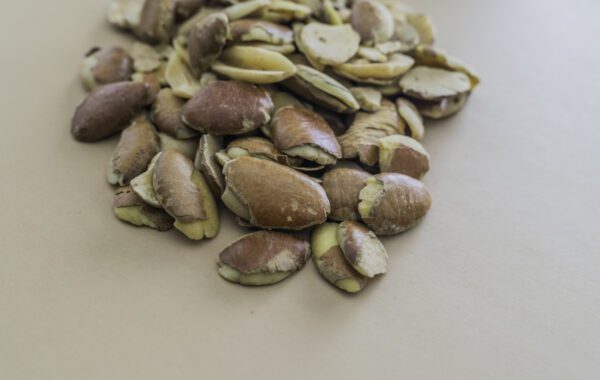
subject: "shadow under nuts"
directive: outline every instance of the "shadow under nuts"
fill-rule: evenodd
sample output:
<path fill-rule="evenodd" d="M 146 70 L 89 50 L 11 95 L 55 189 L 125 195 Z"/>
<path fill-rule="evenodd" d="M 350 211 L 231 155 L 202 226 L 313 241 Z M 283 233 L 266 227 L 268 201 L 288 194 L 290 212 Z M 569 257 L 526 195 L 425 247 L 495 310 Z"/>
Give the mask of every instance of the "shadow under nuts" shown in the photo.
<path fill-rule="evenodd" d="M 323 188 L 310 177 L 288 167 L 266 160 L 250 157 L 241 157 L 227 163 L 224 168 L 226 187 L 222 199 L 226 206 L 238 216 L 255 226 L 270 229 L 277 229 L 300 230 L 325 222 L 330 210 L 329 201 Z"/>

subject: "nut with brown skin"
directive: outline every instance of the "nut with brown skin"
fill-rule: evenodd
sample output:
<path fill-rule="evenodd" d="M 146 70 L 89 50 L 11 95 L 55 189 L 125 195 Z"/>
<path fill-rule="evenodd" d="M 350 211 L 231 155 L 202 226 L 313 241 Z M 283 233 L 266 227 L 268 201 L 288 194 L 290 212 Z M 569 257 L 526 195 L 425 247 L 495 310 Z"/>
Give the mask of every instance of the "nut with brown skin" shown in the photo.
<path fill-rule="evenodd" d="M 226 154 L 231 159 L 247 156 L 263 159 L 267 159 L 287 166 L 293 167 L 302 165 L 302 160 L 297 158 L 287 156 L 276 148 L 276 146 L 268 139 L 261 137 L 242 137 L 231 142 L 227 147 Z"/>
<path fill-rule="evenodd" d="M 322 165 L 333 165 L 342 155 L 341 148 L 333 131 L 322 117 L 309 109 L 292 105 L 281 108 L 274 115 L 270 125 L 269 134 L 278 149 L 290 156 L 297 157 Z"/>
<path fill-rule="evenodd" d="M 224 191 L 225 185 L 221 167 L 216 159 L 216 153 L 223 148 L 223 142 L 221 137 L 208 134 L 204 134 L 200 139 L 194 163 L 194 165 L 203 175 L 207 181 L 211 190 L 215 196 L 220 197 Z"/>
<path fill-rule="evenodd" d="M 131 125 L 122 132 L 120 140 L 111 158 L 108 166 L 107 177 L 110 184 L 123 186 L 129 184 L 130 181 L 145 171 L 149 163 L 152 159 L 160 150 L 159 141 L 153 127 L 145 114 L 136 118 Z"/>
<path fill-rule="evenodd" d="M 109 49 L 93 48 L 87 53 L 84 62 L 81 77 L 86 89 L 91 90 L 101 85 L 129 80 L 133 72 L 133 60 L 125 50 L 119 47 L 114 47 Z"/>
<path fill-rule="evenodd" d="M 244 285 L 254 286 L 269 285 L 279 282 L 303 268 L 311 253 L 310 244 L 305 240 L 290 234 L 268 231 L 259 231 L 243 237 L 222 251 L 217 261 L 218 273 L 226 280 Z"/>
<path fill-rule="evenodd" d="M 430 163 L 430 159 L 429 155 L 423 146 L 418 141 L 407 136 L 398 135 L 394 135 L 383 138 L 379 140 L 379 165 L 381 172 L 389 172 L 405 174 L 419 180 L 429 171 Z"/>
<path fill-rule="evenodd" d="M 256 19 L 244 19 L 235 21 L 230 24 L 230 39 L 235 42 L 246 42 L 255 41 L 264 42 L 277 45 L 289 44 L 293 42 L 293 32 L 289 27 L 267 21 Z"/>
<path fill-rule="evenodd" d="M 93 142 L 101 140 L 123 130 L 141 109 L 152 102 L 148 84 L 133 82 L 119 82 L 100 87 L 90 93 L 87 97 L 77 108 L 72 120 L 71 131 L 75 139 L 84 142 Z"/>
<path fill-rule="evenodd" d="M 388 41 L 394 33 L 394 20 L 392 15 L 386 7 L 377 1 L 367 0 L 360 0 L 355 2 L 352 8 L 351 25 L 360 35 L 362 43 L 368 45 L 375 44 Z"/>
<path fill-rule="evenodd" d="M 359 220 L 360 216 L 358 210 L 358 206 L 360 201 L 359 196 L 360 192 L 366 185 L 367 179 L 371 177 L 370 174 L 360 169 L 348 168 L 335 168 L 324 174 L 322 178 L 322 185 L 331 204 L 331 211 L 329 218 L 336 221 L 353 220 Z"/>
<path fill-rule="evenodd" d="M 396 104 L 399 114 L 405 122 L 408 128 L 407 131 L 409 136 L 419 141 L 422 140 L 425 133 L 425 128 L 423 123 L 423 119 L 418 110 L 416 106 L 408 100 L 403 98 L 396 98 Z"/>
<path fill-rule="evenodd" d="M 190 239 L 199 240 L 216 236 L 220 228 L 220 223 L 218 207 L 212 194 L 204 178 L 195 168 L 191 160 L 177 151 L 169 150 L 162 153 L 156 162 L 153 181 L 154 189 L 161 206 L 176 220 L 174 226 Z"/>
<path fill-rule="evenodd" d="M 425 217 L 431 206 L 431 196 L 423 183 L 411 177 L 402 174 L 390 173 L 376 175 L 368 179 L 367 184 L 360 194 L 359 212 L 363 221 L 370 228 L 378 235 L 392 235 L 400 233 L 414 227 L 419 221 Z"/>
<path fill-rule="evenodd" d="M 196 136 L 198 133 L 185 125 L 181 119 L 181 114 L 185 101 L 175 95 L 171 89 L 165 88 L 158 93 L 152 108 L 151 118 L 159 131 L 178 139 L 186 139 Z"/>
<path fill-rule="evenodd" d="M 251 157 L 242 157 L 228 162 L 223 170 L 225 176 L 226 186 L 222 199 L 226 206 L 237 215 L 255 226 L 267 229 L 277 229 L 300 230 L 323 223 L 330 211 L 330 204 L 326 194 L 322 187 L 310 177 L 286 166 L 269 161 Z"/>
<path fill-rule="evenodd" d="M 254 131 L 269 122 L 274 106 L 269 94 L 263 89 L 247 83 L 237 82 L 218 81 L 210 84 L 200 90 L 184 107 L 182 113 L 182 119 L 190 127 L 203 133 L 218 135 L 237 135 Z"/>
<path fill-rule="evenodd" d="M 337 231 L 338 241 L 346 259 L 355 270 L 368 278 L 372 278 L 378 275 L 387 273 L 389 268 L 387 251 L 376 235 L 362 224 L 352 221 L 344 221 L 338 227 Z"/>
<path fill-rule="evenodd" d="M 139 25 L 133 29 L 135 34 L 143 40 L 152 43 L 164 43 L 169 42 L 175 22 L 175 2 L 172 0 L 146 0 L 142 10 Z"/>
<path fill-rule="evenodd" d="M 187 49 L 189 56 L 189 63 L 193 73 L 198 76 L 208 70 L 220 55 L 226 43 L 226 40 L 230 30 L 227 15 L 222 13 L 214 13 L 208 16 L 196 24 L 190 32 L 187 43 L 188 43 Z"/>
<path fill-rule="evenodd" d="M 166 231 L 172 229 L 174 221 L 172 217 L 163 210 L 159 208 L 155 208 L 145 204 L 141 198 L 137 196 L 130 186 L 119 188 L 115 194 L 113 205 L 115 215 L 121 220 L 137 226 L 147 226 L 160 231 Z"/>

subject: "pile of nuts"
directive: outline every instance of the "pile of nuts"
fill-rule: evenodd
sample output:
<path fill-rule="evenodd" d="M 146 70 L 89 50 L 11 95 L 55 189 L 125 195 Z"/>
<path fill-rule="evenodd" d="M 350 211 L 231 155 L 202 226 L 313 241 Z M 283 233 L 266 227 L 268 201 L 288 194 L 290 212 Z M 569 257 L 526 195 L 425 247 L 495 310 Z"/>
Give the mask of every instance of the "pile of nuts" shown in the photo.
<path fill-rule="evenodd" d="M 435 33 L 430 18 L 395 0 L 110 0 L 109 23 L 138 37 L 129 52 L 120 47 L 91 49 L 83 62 L 82 81 L 91 92 L 75 111 L 71 131 L 76 141 L 95 142 L 121 132 L 120 139 L 108 164 L 107 180 L 118 188 L 114 198 L 114 213 L 122 221 L 163 231 L 174 228 L 192 240 L 214 238 L 220 231 L 220 212 L 217 198 L 237 217 L 241 226 L 261 229 L 242 238 L 220 252 L 217 264 L 219 274 L 227 280 L 245 285 L 263 285 L 277 283 L 302 268 L 311 256 L 319 273 L 335 287 L 354 294 L 365 287 L 369 279 L 388 272 L 388 253 L 377 236 L 398 234 L 417 225 L 431 207 L 431 196 L 420 179 L 428 172 L 431 158 L 421 143 L 425 132 L 423 118 L 442 119 L 462 109 L 479 80 L 470 68 L 433 45 Z"/>

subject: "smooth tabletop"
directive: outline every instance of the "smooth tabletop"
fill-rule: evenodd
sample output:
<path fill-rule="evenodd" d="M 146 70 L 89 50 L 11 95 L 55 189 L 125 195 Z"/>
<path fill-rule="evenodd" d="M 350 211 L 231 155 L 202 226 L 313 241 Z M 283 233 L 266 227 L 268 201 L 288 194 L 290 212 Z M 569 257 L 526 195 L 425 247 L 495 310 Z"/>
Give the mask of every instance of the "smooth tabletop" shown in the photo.
<path fill-rule="evenodd" d="M 105 19 L 106 0 L 4 1 L 0 2 L 1 79 L 0 206 L 0 377 L 4 379 L 469 379 L 591 379 L 600 377 L 600 51 L 598 47 L 600 2 L 589 0 L 564 1 L 508 0 L 420 0 L 412 3 L 432 16 L 438 27 L 439 45 L 476 67 L 484 79 L 464 111 L 450 120 L 429 124 L 424 142 L 432 158 L 432 171 L 423 179 L 434 197 L 431 212 L 416 230 L 383 240 L 391 255 L 390 273 L 372 283 L 358 296 L 346 296 L 323 281 L 310 262 L 303 271 L 275 286 L 249 289 L 226 282 L 216 274 L 216 255 L 244 231 L 224 209 L 222 233 L 213 241 L 190 243 L 174 231 L 166 233 L 131 227 L 116 220 L 111 209 L 113 191 L 105 179 L 105 167 L 117 138 L 94 144 L 76 143 L 69 134 L 70 117 L 85 93 L 78 78 L 83 55 L 91 46 L 130 45 L 131 38 L 110 28 Z"/>

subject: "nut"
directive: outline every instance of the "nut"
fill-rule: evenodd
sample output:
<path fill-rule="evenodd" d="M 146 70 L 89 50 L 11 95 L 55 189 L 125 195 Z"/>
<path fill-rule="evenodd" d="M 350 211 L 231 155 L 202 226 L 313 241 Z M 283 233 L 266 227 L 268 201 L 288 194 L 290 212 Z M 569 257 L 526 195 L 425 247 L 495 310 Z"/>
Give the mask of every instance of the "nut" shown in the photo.
<path fill-rule="evenodd" d="M 159 131 L 178 139 L 185 139 L 193 137 L 197 135 L 197 132 L 186 126 L 181 119 L 181 112 L 185 103 L 185 101 L 175 95 L 171 89 L 165 88 L 158 93 L 152 108 L 151 118 Z"/>
<path fill-rule="evenodd" d="M 379 43 L 375 45 L 374 49 L 380 53 L 380 54 L 384 54 L 386 56 L 395 53 L 399 53 L 408 51 L 404 48 L 403 42 L 399 41 L 389 41 L 387 42 Z"/>
<path fill-rule="evenodd" d="M 108 49 L 94 48 L 87 53 L 84 62 L 81 77 L 86 89 L 91 90 L 101 85 L 129 80 L 133 71 L 132 67 L 133 65 L 132 59 L 126 51 L 119 47 L 115 47 Z"/>
<path fill-rule="evenodd" d="M 291 44 L 293 41 L 293 33 L 290 28 L 277 24 L 262 20 L 252 19 L 245 19 L 235 21 L 230 24 L 231 31 L 230 36 L 231 40 L 238 42 L 246 42 L 255 41 L 278 45 Z"/>
<path fill-rule="evenodd" d="M 123 29 L 129 30 L 139 26 L 142 12 L 146 0 L 110 0 L 108 11 L 108 19 L 111 24 Z"/>
<path fill-rule="evenodd" d="M 353 221 L 344 221 L 338 227 L 337 231 L 338 241 L 345 258 L 356 271 L 368 278 L 372 278 L 378 275 L 387 273 L 389 267 L 388 260 L 388 254 L 384 246 L 374 233 L 361 224 Z"/>
<path fill-rule="evenodd" d="M 133 61 L 134 68 L 137 73 L 149 73 L 153 72 L 157 70 L 161 67 L 164 57 L 160 54 L 158 50 L 151 46 L 147 44 L 139 42 L 134 42 L 132 49 L 131 54 Z"/>
<path fill-rule="evenodd" d="M 410 137 L 411 137 L 418 141 L 422 140 L 425 132 L 425 128 L 423 122 L 423 120 L 416 106 L 406 99 L 401 98 L 397 98 L 396 103 L 399 114 L 405 122 L 408 127 L 407 131 Z"/>
<path fill-rule="evenodd" d="M 180 25 L 177 31 L 177 35 L 173 41 L 174 45 L 175 44 L 187 45 L 187 41 L 190 33 L 193 28 L 204 19 L 214 13 L 221 12 L 224 10 L 221 8 L 206 6 L 200 9 L 197 13 Z"/>
<path fill-rule="evenodd" d="M 392 15 L 386 7 L 377 1 L 365 0 L 361 0 L 355 2 L 352 8 L 351 23 L 352 27 L 357 31 L 360 36 L 362 43 L 368 45 L 388 41 L 392 36 L 394 32 L 394 20 Z"/>
<path fill-rule="evenodd" d="M 324 65 L 331 65 L 335 66 L 345 63 L 357 53 L 359 47 L 360 39 L 359 35 L 354 31 L 350 25 L 330 25 L 313 22 L 302 28 L 299 38 L 303 47 L 303 52 L 308 55 L 316 61 Z"/>
<path fill-rule="evenodd" d="M 134 178 L 145 171 L 150 161 L 159 151 L 159 142 L 156 134 L 146 115 L 141 115 L 127 128 L 122 132 L 120 140 L 109 162 L 107 176 L 110 184 L 123 186 L 127 184 Z"/>
<path fill-rule="evenodd" d="M 196 152 L 198 145 L 198 140 L 194 139 L 188 139 L 184 140 L 180 139 L 176 139 L 166 134 L 162 133 L 157 133 L 160 141 L 160 147 L 161 151 L 173 150 L 177 151 L 181 153 L 191 160 L 195 159 Z"/>
<path fill-rule="evenodd" d="M 156 163 L 153 181 L 154 189 L 161 206 L 176 220 L 174 226 L 190 239 L 199 240 L 216 236 L 220 227 L 218 208 L 205 180 L 199 172 L 195 169 L 191 160 L 177 151 L 167 150 L 161 154 Z"/>
<path fill-rule="evenodd" d="M 360 201 L 359 196 L 362 189 L 366 186 L 367 180 L 371 175 L 361 169 L 347 168 L 334 168 L 322 176 L 322 185 L 326 193 L 331 205 L 331 211 L 329 218 L 336 221 L 353 220 L 359 220 L 360 216 L 358 210 L 358 206 Z"/>
<path fill-rule="evenodd" d="M 262 159 L 266 159 L 288 166 L 294 167 L 302 165 L 302 160 L 288 156 L 279 151 L 271 141 L 261 137 L 243 137 L 233 141 L 228 145 L 226 153 L 230 160 L 241 157 L 249 156 Z"/>
<path fill-rule="evenodd" d="M 146 106 L 152 101 L 148 85 L 144 83 L 130 82 L 119 82 L 100 87 L 90 93 L 87 97 L 78 107 L 72 120 L 71 131 L 75 139 L 85 142 L 91 142 L 98 141 L 123 130 L 142 107 Z"/>
<path fill-rule="evenodd" d="M 226 188 L 222 198 L 226 206 L 237 215 L 255 226 L 268 229 L 277 229 L 300 230 L 323 223 L 327 219 L 330 209 L 330 205 L 325 192 L 322 187 L 311 178 L 288 167 L 267 160 L 263 160 L 251 157 L 242 157 L 228 162 L 223 169 L 226 182 Z"/>
<path fill-rule="evenodd" d="M 280 82 L 292 76 L 296 73 L 296 66 L 288 59 L 283 55 L 274 51 L 255 47 L 245 46 L 234 46 L 225 50 L 221 55 L 218 61 L 212 65 L 212 69 L 216 72 L 232 79 L 258 84 L 267 84 Z"/>
<path fill-rule="evenodd" d="M 335 8 L 331 0 L 323 0 L 322 8 L 321 17 L 325 23 L 333 25 L 340 25 L 344 23 L 342 17 Z"/>
<path fill-rule="evenodd" d="M 249 47 L 265 49 L 271 51 L 284 55 L 288 55 L 294 53 L 296 49 L 294 45 L 292 44 L 276 45 L 267 43 L 255 42 L 248 42 L 246 43 L 237 43 L 235 46 Z"/>
<path fill-rule="evenodd" d="M 222 251 L 217 262 L 218 272 L 226 280 L 244 285 L 256 286 L 273 284 L 281 281 L 302 268 L 311 255 L 311 248 L 308 242 L 293 235 L 269 231 L 259 231 L 243 237 Z"/>
<path fill-rule="evenodd" d="M 416 179 L 422 178 L 429 170 L 429 165 L 430 158 L 424 147 L 418 141 L 407 136 L 398 135 L 394 135 L 383 138 L 379 140 L 379 164 L 381 172 L 389 172 L 405 174 Z"/>
<path fill-rule="evenodd" d="M 162 209 L 152 207 L 144 203 L 135 193 L 130 186 L 119 188 L 115 194 L 113 205 L 115 215 L 120 219 L 131 224 L 138 226 L 147 226 L 160 231 L 165 231 L 170 230 L 173 226 L 173 218 Z"/>
<path fill-rule="evenodd" d="M 400 81 L 400 86 L 405 94 L 416 99 L 427 100 L 437 100 L 462 94 L 470 91 L 471 87 L 470 79 L 466 74 L 459 72 L 454 72 L 442 69 L 419 66 L 414 68 L 404 75 Z"/>
<path fill-rule="evenodd" d="M 175 95 L 182 98 L 189 99 L 193 97 L 201 88 L 199 82 L 193 75 L 184 61 L 177 52 L 173 52 L 170 57 L 165 72 L 165 78 Z"/>
<path fill-rule="evenodd" d="M 221 168 L 216 160 L 215 156 L 218 151 L 222 149 L 223 145 L 222 138 L 214 135 L 204 134 L 200 139 L 194 163 L 194 166 L 202 173 L 214 195 L 221 197 L 225 187 Z"/>
<path fill-rule="evenodd" d="M 284 23 L 288 23 L 294 20 L 304 20 L 310 16 L 312 11 L 310 7 L 290 1 L 280 0 L 273 0 L 269 5 L 258 12 L 261 18 L 273 22 Z"/>
<path fill-rule="evenodd" d="M 245 17 L 256 12 L 270 4 L 271 0 L 251 0 L 239 3 L 238 3 L 224 9 L 224 11 L 227 15 L 229 20 L 234 21 Z"/>
<path fill-rule="evenodd" d="M 406 175 L 393 173 L 386 173 L 377 175 L 368 179 L 367 184 L 360 193 L 359 212 L 363 221 L 370 228 L 378 235 L 393 235 L 407 230 L 415 226 L 427 213 L 431 206 L 431 197 L 423 183 Z"/>
<path fill-rule="evenodd" d="M 415 105 L 422 116 L 433 119 L 441 119 L 449 117 L 460 111 L 466 104 L 469 97 L 469 92 L 452 97 L 446 98 L 436 101 L 430 101 L 414 100 Z"/>
<path fill-rule="evenodd" d="M 333 165 L 341 156 L 341 148 L 333 131 L 322 117 L 316 113 L 306 108 L 295 106 L 287 106 L 278 110 L 273 117 L 269 131 L 271 137 L 274 142 L 276 147 L 285 153 L 293 157 L 297 157 L 323 165 Z"/>
<path fill-rule="evenodd" d="M 458 59 L 449 55 L 443 50 L 436 47 L 425 45 L 419 45 L 411 54 L 415 59 L 418 65 L 421 65 L 440 68 L 463 73 L 469 77 L 471 84 L 471 89 L 474 89 L 480 82 L 479 76 L 469 66 Z"/>
<path fill-rule="evenodd" d="M 247 83 L 218 81 L 208 85 L 200 90 L 184 107 L 182 113 L 182 119 L 190 127 L 203 133 L 218 135 L 237 135 L 247 133 L 257 129 L 268 123 L 274 106 L 269 95 L 265 90 Z"/>
<path fill-rule="evenodd" d="M 435 41 L 436 32 L 432 20 L 426 14 L 416 13 L 407 13 L 407 19 L 408 23 L 414 27 L 417 31 L 419 35 L 419 40 L 421 44 L 428 45 L 432 45 Z"/>
<path fill-rule="evenodd" d="M 353 95 L 360 105 L 362 110 L 369 112 L 374 112 L 378 111 L 381 107 L 382 96 L 380 92 L 374 88 L 370 87 L 354 87 L 349 89 Z"/>
<path fill-rule="evenodd" d="M 318 227 L 312 232 L 311 243 L 313 256 L 313 261 L 319 273 L 329 282 L 338 288 L 350 293 L 356 293 L 360 291 L 367 285 L 368 279 L 359 273 L 349 264 L 340 248 L 337 237 L 338 228 L 338 224 L 334 223 L 325 223 Z"/>
<path fill-rule="evenodd" d="M 369 113 L 361 112 L 357 113 L 353 122 L 347 132 L 338 139 L 342 148 L 343 154 L 343 158 L 350 159 L 358 157 L 361 162 L 366 165 L 371 166 L 376 164 L 378 160 L 378 149 L 377 142 L 380 138 L 391 135 L 399 134 L 403 134 L 405 126 L 398 114 L 395 105 L 391 102 L 385 99 L 381 102 L 381 107 L 376 113 Z"/>
<path fill-rule="evenodd" d="M 405 16 L 401 19 L 395 19 L 395 30 L 393 38 L 397 40 L 400 44 L 397 48 L 399 52 L 411 52 L 420 42 L 420 36 L 418 31 L 415 27 L 408 23 Z M 387 46 L 377 46 L 385 54 L 384 50 L 386 50 Z"/>
<path fill-rule="evenodd" d="M 334 112 L 317 106 L 313 106 L 313 110 L 317 113 L 323 118 L 324 118 L 337 137 L 345 133 L 348 128 L 344 121 L 340 115 Z"/>
<path fill-rule="evenodd" d="M 357 54 L 358 56 L 368 60 L 371 62 L 376 62 L 380 63 L 382 62 L 386 62 L 388 59 L 387 55 L 383 53 L 374 47 L 360 46 Z"/>
<path fill-rule="evenodd" d="M 156 208 L 161 208 L 160 203 L 156 195 L 153 184 L 154 170 L 156 162 L 162 153 L 160 152 L 153 157 L 148 166 L 147 170 L 143 173 L 134 178 L 130 183 L 132 190 L 147 204 Z"/>
<path fill-rule="evenodd" d="M 146 0 L 141 14 L 140 23 L 134 30 L 135 34 L 140 38 L 151 43 L 164 43 L 169 42 L 173 29 L 175 21 L 175 3 L 171 0 Z"/>
<path fill-rule="evenodd" d="M 281 108 L 286 106 L 293 105 L 301 107 L 304 107 L 304 104 L 297 98 L 291 94 L 287 92 L 283 91 L 278 91 L 270 95 L 274 104 L 274 110 L 275 112 Z"/>
<path fill-rule="evenodd" d="M 203 19 L 191 29 L 187 42 L 188 44 L 187 49 L 189 57 L 189 61 L 192 72 L 198 76 L 208 70 L 222 52 L 225 45 L 227 37 L 230 31 L 227 16 L 223 13 L 213 13 Z"/>
<path fill-rule="evenodd" d="M 408 56 L 400 54 L 392 54 L 386 62 L 380 63 L 375 63 L 367 61 L 363 59 L 357 59 L 341 65 L 334 68 L 334 72 L 341 76 L 358 82 L 384 85 L 410 70 L 414 63 L 414 59 Z"/>

